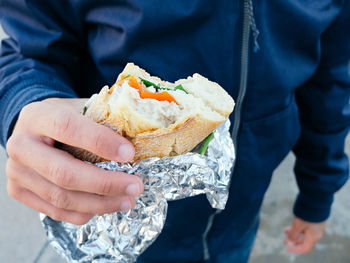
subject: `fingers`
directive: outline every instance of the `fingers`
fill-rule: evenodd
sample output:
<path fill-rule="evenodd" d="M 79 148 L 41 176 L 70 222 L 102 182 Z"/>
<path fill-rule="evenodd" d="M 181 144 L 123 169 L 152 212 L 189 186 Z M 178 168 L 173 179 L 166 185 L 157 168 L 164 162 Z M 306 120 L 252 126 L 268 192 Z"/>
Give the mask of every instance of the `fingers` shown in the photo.
<path fill-rule="evenodd" d="M 288 251 L 292 253 L 301 254 L 305 254 L 311 252 L 318 240 L 314 238 L 310 231 L 306 230 L 304 235 L 302 238 L 298 239 L 298 242 L 294 242 L 289 239 L 287 239 L 285 243 L 286 243 Z"/>
<path fill-rule="evenodd" d="M 312 251 L 317 242 L 321 239 L 325 230 L 326 222 L 322 222 L 318 223 L 307 222 L 296 217 L 294 217 L 293 224 L 285 228 L 285 232 L 287 236 L 285 240 L 285 243 L 289 252 L 300 254 L 308 253 Z"/>
<path fill-rule="evenodd" d="M 106 159 L 121 162 L 127 162 L 133 159 L 135 152 L 133 145 L 126 139 L 119 135 L 111 129 L 96 123 L 89 119 L 74 111 L 69 111 L 47 104 L 44 107 L 48 108 L 46 111 L 42 104 L 40 105 L 35 104 L 23 109 L 21 113 L 21 119 L 25 119 L 26 122 L 31 121 L 35 118 L 35 125 L 26 125 L 32 132 L 38 135 L 52 138 L 60 142 L 77 147 L 85 149 L 96 154 Z M 40 119 L 36 117 L 40 115 Z M 38 114 L 39 109 L 41 112 Z"/>
<path fill-rule="evenodd" d="M 123 196 L 113 197 L 107 196 L 103 196 L 81 192 L 65 190 L 55 185 L 39 175 L 34 171 L 11 160 L 9 160 L 7 166 L 7 173 L 10 181 L 25 189 L 27 189 L 35 194 L 39 197 L 57 208 L 85 213 L 88 214 L 101 214 L 110 213 L 118 211 L 130 210 L 135 204 L 133 197 Z"/>
<path fill-rule="evenodd" d="M 299 223 L 294 220 L 292 226 L 287 227 L 285 230 L 286 233 L 287 231 L 287 235 L 288 239 L 292 241 L 292 242 L 296 242 L 301 234 L 302 234 L 303 229 Z"/>
<path fill-rule="evenodd" d="M 61 220 L 76 224 L 84 224 L 95 214 L 106 213 L 130 209 L 135 203 L 133 197 L 141 194 L 143 190 L 143 183 L 138 177 L 119 172 L 106 171 L 76 159 L 66 152 L 54 148 L 55 141 L 86 149 L 106 159 L 124 162 L 133 159 L 134 149 L 131 143 L 127 140 L 108 128 L 97 124 L 80 114 L 83 100 L 49 99 L 39 102 L 32 103 L 23 108 L 17 121 L 15 127 L 6 147 L 9 157 L 7 173 L 9 177 L 8 184 L 8 193 L 14 198 L 34 209 L 44 213 L 57 220 Z"/>
<path fill-rule="evenodd" d="M 120 195 L 139 196 L 143 191 L 143 185 L 140 179 L 136 176 L 118 172 L 107 171 L 81 161 L 76 159 L 72 156 L 65 152 L 51 147 L 43 143 L 39 140 L 22 136 L 16 143 L 19 149 L 26 149 L 14 152 L 8 151 L 9 155 L 15 160 L 19 160 L 25 167 L 30 167 L 49 181 L 64 189 L 98 194 L 112 196 Z"/>
<path fill-rule="evenodd" d="M 54 206 L 43 200 L 33 193 L 27 190 L 20 187 L 11 181 L 9 181 L 7 186 L 7 190 L 10 196 L 20 202 L 26 205 L 31 208 L 47 215 L 53 219 L 59 221 L 63 221 L 78 225 L 82 225 L 88 222 L 94 215 L 70 211 L 54 207 Z"/>
<path fill-rule="evenodd" d="M 300 248 L 304 246 L 305 238 L 304 233 L 304 229 L 303 229 L 299 226 L 297 222 L 293 221 L 293 222 L 292 226 L 289 226 L 285 228 L 285 233 L 287 236 L 287 237 L 284 242 L 287 246 L 288 251 L 294 253 L 296 253 L 295 250 L 300 250 Z"/>

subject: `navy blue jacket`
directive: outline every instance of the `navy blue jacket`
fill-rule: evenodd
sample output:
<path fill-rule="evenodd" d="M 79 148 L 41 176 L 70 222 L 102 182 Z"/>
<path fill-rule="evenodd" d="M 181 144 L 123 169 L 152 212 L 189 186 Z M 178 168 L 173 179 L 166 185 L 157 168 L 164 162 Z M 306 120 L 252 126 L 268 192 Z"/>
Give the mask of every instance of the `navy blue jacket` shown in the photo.
<path fill-rule="evenodd" d="M 344 184 L 348 176 L 348 160 L 344 152 L 344 139 L 347 134 L 350 120 L 350 1 L 313 0 L 306 1 L 292 0 L 264 0 L 254 1 L 254 17 L 248 1 L 210 0 L 78 0 L 0 0 L 1 25 L 10 37 L 2 42 L 0 62 L 0 124 L 1 144 L 5 145 L 21 108 L 28 103 L 50 97 L 89 97 L 106 84 L 112 84 L 126 63 L 131 61 L 166 80 L 173 81 L 197 72 L 222 85 L 236 100 L 237 106 L 230 120 L 236 124 L 233 133 L 237 149 L 237 156 L 227 208 L 215 218 L 208 234 L 209 252 L 214 255 L 237 245 L 256 219 L 265 192 L 269 184 L 273 170 L 292 148 L 297 157 L 295 171 L 300 192 L 296 200 L 294 211 L 295 215 L 307 221 L 318 222 L 325 220 L 329 215 L 334 193 Z M 154 245 L 147 250 L 144 256 L 165 261 L 165 257 L 180 261 L 187 259 L 198 260 L 203 257 L 202 236 L 206 228 L 208 219 L 213 211 L 203 195 L 170 203 L 168 217 L 164 230 Z"/>

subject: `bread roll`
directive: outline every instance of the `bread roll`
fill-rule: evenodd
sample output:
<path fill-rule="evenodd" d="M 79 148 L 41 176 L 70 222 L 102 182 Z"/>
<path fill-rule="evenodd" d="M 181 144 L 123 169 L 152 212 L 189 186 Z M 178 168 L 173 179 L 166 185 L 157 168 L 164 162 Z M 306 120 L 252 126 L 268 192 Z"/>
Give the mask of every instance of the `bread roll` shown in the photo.
<path fill-rule="evenodd" d="M 128 63 L 123 71 L 118 77 L 117 81 L 110 89 L 107 85 L 97 94 L 93 95 L 85 105 L 84 114 L 96 122 L 109 127 L 128 139 L 134 144 L 136 152 L 134 161 L 152 157 L 174 156 L 188 152 L 203 140 L 225 120 L 233 110 L 234 102 L 227 92 L 216 83 L 212 82 L 198 74 L 172 83 L 167 82 L 152 76 L 142 69 L 132 63 Z M 67 146 L 63 147 L 79 159 L 94 162 L 105 161 L 99 157 L 84 150 Z M 162 88 L 158 91 L 152 86 L 144 85 L 146 80 Z M 164 97 L 154 99 L 153 96 Z M 179 84 L 183 87 L 178 90 Z"/>

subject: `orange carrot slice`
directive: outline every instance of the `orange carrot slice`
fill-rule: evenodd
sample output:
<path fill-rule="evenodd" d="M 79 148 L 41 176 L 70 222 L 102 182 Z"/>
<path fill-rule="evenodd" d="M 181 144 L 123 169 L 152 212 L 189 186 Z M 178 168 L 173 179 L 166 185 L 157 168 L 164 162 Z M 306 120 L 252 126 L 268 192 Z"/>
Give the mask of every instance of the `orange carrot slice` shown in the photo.
<path fill-rule="evenodd" d="M 169 103 L 173 102 L 179 105 L 173 96 L 166 91 L 156 93 L 150 92 L 146 89 L 146 86 L 142 83 L 140 84 L 135 76 L 128 76 L 124 78 L 127 79 L 129 86 L 133 88 L 138 90 L 141 99 L 154 99 L 160 101 L 168 101 Z M 108 93 L 111 95 L 114 89 L 114 84 L 110 89 Z M 120 81 L 122 81 L 124 77 L 125 76 L 122 76 Z"/>
<path fill-rule="evenodd" d="M 137 77 L 132 76 L 131 75 L 128 79 L 129 86 L 138 90 L 140 90 L 140 86 L 136 78 Z"/>
<path fill-rule="evenodd" d="M 165 91 L 159 93 L 145 92 L 140 92 L 140 95 L 141 99 L 154 99 L 160 101 L 168 101 L 169 103 L 173 102 L 179 105 L 172 95 Z"/>

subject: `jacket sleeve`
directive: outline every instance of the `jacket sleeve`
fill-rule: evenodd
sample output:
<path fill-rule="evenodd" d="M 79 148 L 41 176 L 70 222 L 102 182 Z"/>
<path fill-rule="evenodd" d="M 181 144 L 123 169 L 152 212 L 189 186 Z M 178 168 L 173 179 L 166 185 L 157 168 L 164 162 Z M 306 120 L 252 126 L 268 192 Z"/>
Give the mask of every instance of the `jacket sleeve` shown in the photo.
<path fill-rule="evenodd" d="M 79 60 L 82 48 L 79 39 L 82 33 L 79 27 L 79 22 L 74 20 L 77 16 L 70 5 L 68 0 L 52 1 L 0 0 L 0 16 L 2 26 L 9 38 L 2 40 L 0 61 L 0 143 L 4 147 L 19 113 L 24 106 L 34 101 L 38 101 L 50 97 L 76 97 L 73 87 L 78 86 L 79 76 Z"/>
<path fill-rule="evenodd" d="M 338 17 L 322 35 L 320 45 L 322 55 L 318 69 L 310 80 L 296 91 L 296 98 L 300 110 L 301 136 L 294 149 L 296 157 L 295 172 L 300 192 L 294 206 L 294 214 L 301 219 L 311 222 L 320 222 L 325 220 L 329 217 L 334 194 L 338 190 L 345 184 L 349 174 L 349 162 L 344 150 L 345 139 L 348 133 L 350 122 L 350 26 L 350 0 L 346 4 Z"/>

